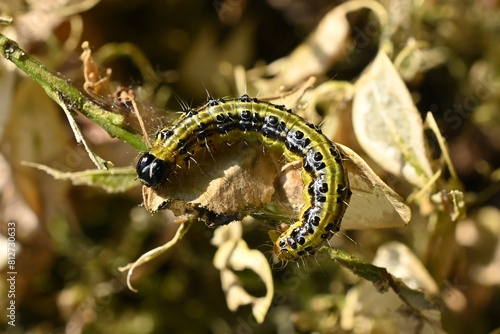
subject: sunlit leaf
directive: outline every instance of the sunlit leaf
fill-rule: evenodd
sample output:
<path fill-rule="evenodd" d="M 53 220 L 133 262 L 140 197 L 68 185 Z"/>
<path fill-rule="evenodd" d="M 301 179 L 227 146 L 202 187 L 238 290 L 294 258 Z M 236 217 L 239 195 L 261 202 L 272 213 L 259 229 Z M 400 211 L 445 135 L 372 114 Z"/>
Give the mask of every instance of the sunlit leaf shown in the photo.
<path fill-rule="evenodd" d="M 339 145 L 348 158 L 344 160 L 344 164 L 348 172 L 351 189 L 353 193 L 350 202 L 349 207 L 344 217 L 342 227 L 344 229 L 361 229 L 380 228 L 404 226 L 410 221 L 411 215 L 410 209 L 403 199 L 381 180 L 372 170 L 355 152 L 344 146 Z"/>
<path fill-rule="evenodd" d="M 386 170 L 407 180 L 415 185 L 420 187 L 426 184 L 433 175 L 424 142 L 422 121 L 409 92 L 387 55 L 383 52 L 380 52 L 356 83 L 356 91 L 353 103 L 353 124 L 357 139 L 364 150 L 370 157 Z"/>

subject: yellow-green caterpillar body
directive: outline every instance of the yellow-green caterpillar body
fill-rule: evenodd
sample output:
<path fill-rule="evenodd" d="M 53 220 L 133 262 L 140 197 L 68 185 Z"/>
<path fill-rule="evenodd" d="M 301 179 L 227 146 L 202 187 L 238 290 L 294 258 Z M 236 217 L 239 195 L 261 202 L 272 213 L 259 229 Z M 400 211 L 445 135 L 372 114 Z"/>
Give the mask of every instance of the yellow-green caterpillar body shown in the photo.
<path fill-rule="evenodd" d="M 282 233 L 275 242 L 274 249 L 278 257 L 283 260 L 295 260 L 307 254 L 312 254 L 340 228 L 341 221 L 348 205 L 351 194 L 348 178 L 342 159 L 343 155 L 336 145 L 323 135 L 319 129 L 284 107 L 265 102 L 244 95 L 240 98 L 212 100 L 199 109 L 187 111 L 171 126 L 160 131 L 151 150 L 141 157 L 137 165 L 138 177 L 144 185 L 154 187 L 162 186 L 177 163 L 182 160 L 188 161 L 196 151 L 206 146 L 207 139 L 223 142 L 239 140 L 262 142 L 264 146 L 272 150 L 282 152 L 287 161 L 303 161 L 302 179 L 304 186 L 303 192 L 304 204 L 300 211 L 299 220 Z"/>

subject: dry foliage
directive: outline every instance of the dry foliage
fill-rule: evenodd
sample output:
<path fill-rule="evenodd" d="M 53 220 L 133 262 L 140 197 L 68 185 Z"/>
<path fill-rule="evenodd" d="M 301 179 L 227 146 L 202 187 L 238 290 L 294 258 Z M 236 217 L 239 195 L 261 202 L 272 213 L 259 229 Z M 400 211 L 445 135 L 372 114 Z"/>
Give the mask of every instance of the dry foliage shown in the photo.
<path fill-rule="evenodd" d="M 120 3 L 68 0 L 48 5 L 42 1 L 0 3 L 2 16 L 13 16 L 14 24 L 1 26 L 1 34 L 17 41 L 26 53 L 16 53 L 4 42 L 0 67 L 0 192 L 1 244 L 8 248 L 8 222 L 16 222 L 16 328 L 1 320 L 10 332 L 122 333 L 193 332 L 445 333 L 492 332 L 500 327 L 495 314 L 499 302 L 500 246 L 498 76 L 496 20 L 500 13 L 493 3 L 404 3 L 352 0 L 335 6 L 327 2 L 290 1 L 248 2 L 244 1 Z M 285 164 L 282 157 L 253 143 L 220 144 L 196 156 L 196 162 L 177 170 L 160 193 L 139 185 L 133 169 L 139 150 L 148 147 L 137 135 L 144 123 L 150 136 L 181 114 L 172 110 L 202 105 L 207 90 L 214 97 L 249 95 L 286 106 L 321 128 L 330 139 L 342 144 L 353 195 L 340 231 L 318 255 L 284 266 L 273 261 L 271 241 L 286 222 L 296 218 L 302 203 L 301 164 Z M 42 83 L 46 91 L 10 63 L 24 62 L 30 55 L 80 89 L 97 110 L 110 112 L 93 117 L 84 105 Z M 238 221 L 214 230 L 195 220 L 205 208 L 222 215 L 234 215 Z M 7 253 L 3 253 L 0 307 L 7 308 Z"/>

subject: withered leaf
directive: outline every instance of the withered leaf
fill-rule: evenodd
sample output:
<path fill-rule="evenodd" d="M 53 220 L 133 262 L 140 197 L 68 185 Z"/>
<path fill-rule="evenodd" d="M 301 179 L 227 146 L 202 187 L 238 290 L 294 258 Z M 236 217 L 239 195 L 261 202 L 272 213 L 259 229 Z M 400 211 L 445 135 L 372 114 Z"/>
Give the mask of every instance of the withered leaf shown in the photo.
<path fill-rule="evenodd" d="M 258 323 L 262 323 L 266 315 L 271 304 L 274 293 L 273 279 L 268 260 L 260 251 L 250 249 L 246 243 L 242 238 L 242 231 L 241 224 L 231 224 L 217 229 L 211 242 L 218 247 L 218 249 L 213 261 L 215 267 L 219 269 L 221 273 L 221 277 L 222 287 L 225 293 L 228 306 L 231 311 L 235 311 L 240 307 L 248 304 L 252 305 L 252 312 Z M 236 271 L 242 271 L 247 269 L 256 273 L 264 283 L 266 288 L 266 294 L 262 297 L 255 297 L 247 292 L 235 272 Z"/>

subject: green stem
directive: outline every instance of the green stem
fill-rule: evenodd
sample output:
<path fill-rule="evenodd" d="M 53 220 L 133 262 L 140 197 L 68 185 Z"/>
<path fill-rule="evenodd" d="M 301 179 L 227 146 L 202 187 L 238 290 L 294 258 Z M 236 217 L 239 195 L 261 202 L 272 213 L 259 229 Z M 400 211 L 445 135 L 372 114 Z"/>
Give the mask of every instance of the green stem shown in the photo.
<path fill-rule="evenodd" d="M 101 127 L 112 137 L 116 137 L 126 142 L 130 145 L 142 151 L 146 151 L 147 147 L 142 136 L 129 129 L 123 116 L 103 109 L 83 95 L 79 90 L 62 79 L 55 76 L 42 64 L 21 49 L 16 42 L 0 34 L 0 55 L 13 63 L 44 88 L 48 96 L 62 107 L 66 107 L 69 110 L 77 110 Z"/>
<path fill-rule="evenodd" d="M 367 280 L 373 283 L 379 292 L 386 292 L 390 287 L 401 299 L 401 300 L 414 310 L 418 314 L 418 310 L 429 309 L 433 309 L 436 307 L 426 299 L 423 292 L 409 288 L 403 281 L 396 278 L 389 273 L 386 268 L 380 267 L 364 262 L 353 256 L 341 250 L 325 246 L 320 250 L 327 253 L 332 260 L 348 269 L 354 274 Z"/>

